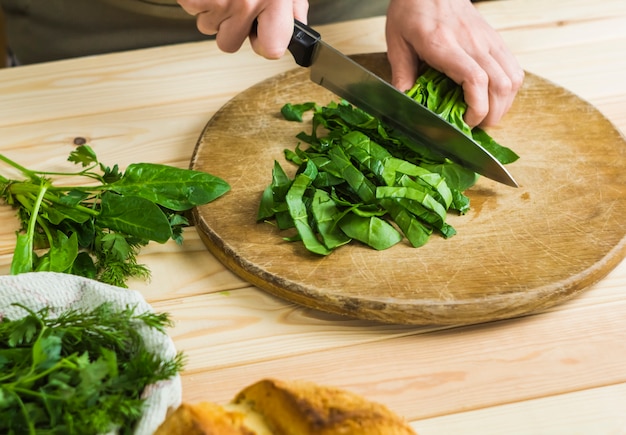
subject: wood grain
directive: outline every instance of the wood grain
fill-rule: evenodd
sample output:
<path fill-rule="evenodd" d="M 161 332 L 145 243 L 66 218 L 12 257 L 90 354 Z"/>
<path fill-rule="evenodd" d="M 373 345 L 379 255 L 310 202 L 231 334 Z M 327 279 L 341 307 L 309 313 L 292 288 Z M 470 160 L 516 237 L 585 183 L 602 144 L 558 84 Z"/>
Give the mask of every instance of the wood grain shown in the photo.
<path fill-rule="evenodd" d="M 462 433 L 466 435 L 500 435 L 505 433 L 509 435 L 573 435 L 571 433 L 590 434 L 620 435 L 625 433 L 626 425 L 626 383 L 574 392 L 567 394 L 507 404 L 483 409 L 427 419 L 420 420 L 413 423 L 413 427 L 420 435 L 447 435 L 451 433 Z"/>
<path fill-rule="evenodd" d="M 626 314 L 626 302 L 612 304 L 611 314 L 607 316 L 603 306 L 586 308 L 584 321 L 574 310 L 554 311 L 537 322 L 534 316 L 497 322 L 487 325 L 411 334 L 333 348 L 332 341 L 326 350 L 318 350 L 314 353 L 303 351 L 304 344 L 295 345 L 302 353 L 275 359 L 258 359 L 241 365 L 217 366 L 215 370 L 188 371 L 183 378 L 183 389 L 188 391 L 189 400 L 198 400 L 202 397 L 221 402 L 231 396 L 238 385 L 278 373 L 285 379 L 300 378 L 340 386 L 381 401 L 411 420 L 428 418 L 524 400 L 531 400 L 596 387 L 598 377 L 602 376 L 607 385 L 626 382 L 622 358 L 626 350 L 626 333 L 619 323 L 619 319 Z M 288 347 L 279 334 L 274 345 Z M 594 349 L 605 349 L 600 359 Z M 210 358 L 211 351 L 206 349 L 204 359 Z"/>
<path fill-rule="evenodd" d="M 228 400 L 240 387 L 264 374 L 301 377 L 352 389 L 410 416 L 420 435 L 464 434 L 567 435 L 578 433 L 614 435 L 626 432 L 626 385 L 623 381 L 624 350 L 626 261 L 579 296 L 536 315 L 466 328 L 388 325 L 327 314 L 276 298 L 254 287 L 224 268 L 206 249 L 193 228 L 187 230 L 183 246 L 151 244 L 143 249 L 139 261 L 148 263 L 154 275 L 150 281 L 132 283 L 158 311 L 171 313 L 176 325 L 170 332 L 178 348 L 188 355 L 188 369 L 184 374 L 184 400 Z M 245 44 L 237 55 L 221 54 L 213 44 L 193 43 L 0 71 L 0 152 L 24 163 L 46 169 L 63 165 L 72 138 L 78 134 L 91 137 L 103 161 L 124 166 L 141 160 L 187 166 L 198 136 L 213 113 L 246 87 L 294 67 L 289 57 L 276 63 L 256 58 Z M 557 83 L 593 104 L 622 131 L 626 131 L 626 64 L 626 2 L 620 0 L 593 2 L 586 0 L 502 0 L 476 3 L 479 10 L 500 33 L 526 70 Z M 319 28 L 327 41 L 348 53 L 384 51 L 384 17 Z M 0 209 L 0 274 L 8 273 L 17 225 L 11 209 L 3 205 Z M 461 381 L 436 375 L 443 371 L 467 373 Z M 395 363 L 403 358 L 409 363 Z"/>
<path fill-rule="evenodd" d="M 413 324 L 466 324 L 513 317 L 545 309 L 572 297 L 603 277 L 621 261 L 626 251 L 626 226 L 621 218 L 626 212 L 626 146 L 620 132 L 594 107 L 564 89 L 530 73 L 512 109 L 496 129 L 489 130 L 495 139 L 519 152 L 521 159 L 509 168 L 522 187 L 517 191 L 483 178 L 467 192 L 473 207 L 467 215 L 448 217 L 459 233 L 448 241 L 434 236 L 426 246 L 415 250 L 405 242 L 384 251 L 375 251 L 355 243 L 341 248 L 323 259 L 305 251 L 301 244 L 285 242 L 274 227 L 254 222 L 262 189 L 269 183 L 274 159 L 284 164 L 283 149 L 296 147 L 295 134 L 311 127 L 283 120 L 278 113 L 283 104 L 310 101 L 324 104 L 337 98 L 308 80 L 306 70 L 298 69 L 271 78 L 242 92 L 213 116 L 202 133 L 192 160 L 192 167 L 223 177 L 233 188 L 224 198 L 195 210 L 196 225 L 211 252 L 240 277 L 282 298 L 324 311 L 383 322 Z M 356 56 L 357 60 L 384 77 L 390 76 L 385 54 Z"/>

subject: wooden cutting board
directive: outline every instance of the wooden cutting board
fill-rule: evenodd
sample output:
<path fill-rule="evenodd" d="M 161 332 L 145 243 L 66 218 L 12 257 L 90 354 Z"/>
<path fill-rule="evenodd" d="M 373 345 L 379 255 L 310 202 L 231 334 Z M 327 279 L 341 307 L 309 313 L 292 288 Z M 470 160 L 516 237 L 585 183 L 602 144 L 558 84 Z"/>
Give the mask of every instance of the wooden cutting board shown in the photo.
<path fill-rule="evenodd" d="M 324 258 L 307 252 L 300 243 L 287 242 L 274 226 L 255 221 L 262 190 L 270 183 L 274 159 L 288 169 L 282 150 L 295 148 L 299 131 L 310 131 L 310 125 L 282 120 L 279 110 L 286 103 L 316 102 L 324 105 L 337 97 L 308 80 L 308 70 L 299 68 L 261 82 L 235 97 L 213 116 L 199 138 L 190 167 L 225 178 L 233 190 L 218 200 L 194 211 L 197 228 L 208 249 L 232 271 L 258 287 L 280 297 L 316 309 L 364 319 L 403 324 L 466 324 L 508 318 L 540 311 L 571 298 L 605 276 L 626 254 L 626 142 L 618 130 L 595 108 L 563 88 L 529 73 L 512 109 L 497 127 L 488 131 L 497 141 L 515 150 L 521 158 L 507 167 L 522 187 L 513 189 L 482 177 L 466 194 L 471 198 L 471 210 L 464 216 L 450 215 L 448 222 L 456 228 L 458 234 L 446 241 L 435 234 L 425 246 L 415 249 L 404 241 L 388 250 L 376 251 L 353 242 Z M 388 80 L 390 68 L 383 53 L 354 56 L 356 60 Z"/>

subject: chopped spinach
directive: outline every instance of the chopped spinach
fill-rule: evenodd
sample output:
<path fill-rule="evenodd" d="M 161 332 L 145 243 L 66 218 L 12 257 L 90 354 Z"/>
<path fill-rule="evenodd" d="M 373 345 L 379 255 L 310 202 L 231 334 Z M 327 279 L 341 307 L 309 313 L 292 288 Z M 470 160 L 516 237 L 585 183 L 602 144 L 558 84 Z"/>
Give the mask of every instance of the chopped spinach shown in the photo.
<path fill-rule="evenodd" d="M 309 251 L 326 256 L 335 249 L 355 239 L 377 250 L 387 249 L 401 241 L 404 235 L 413 247 L 423 246 L 434 231 L 446 239 L 456 234 L 456 230 L 445 221 L 449 211 L 465 214 L 470 208 L 469 197 L 463 193 L 478 180 L 478 174 L 431 151 L 424 145 L 408 138 L 376 118 L 344 101 L 321 106 L 313 102 L 283 105 L 281 112 L 288 121 L 302 122 L 304 112 L 312 112 L 311 133 L 301 132 L 295 137 L 301 141 L 294 150 L 284 150 L 285 159 L 298 167 L 294 179 L 289 178 L 279 162 L 275 161 L 270 185 L 265 189 L 260 202 L 257 217 L 258 223 L 274 220 L 280 230 L 295 228 L 298 234 L 284 239 L 302 242 Z M 470 129 L 463 119 L 466 108 L 461 87 L 440 72 L 427 67 L 407 94 L 470 136 L 505 165 L 518 159 L 517 153 L 499 144 L 481 128 Z M 305 149 L 300 148 L 302 143 L 309 144 Z"/>

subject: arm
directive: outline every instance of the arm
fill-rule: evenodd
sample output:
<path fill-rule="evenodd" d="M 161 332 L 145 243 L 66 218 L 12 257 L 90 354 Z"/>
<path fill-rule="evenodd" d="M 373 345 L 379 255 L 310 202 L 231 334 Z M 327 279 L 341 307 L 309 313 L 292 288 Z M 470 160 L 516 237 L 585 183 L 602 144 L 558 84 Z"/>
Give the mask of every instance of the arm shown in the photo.
<path fill-rule="evenodd" d="M 464 118 L 471 127 L 478 125 L 488 126 L 496 124 L 509 109 L 517 92 L 522 85 L 524 72 L 507 48 L 499 34 L 488 24 L 468 0 L 391 0 L 388 10 L 386 32 L 389 59 L 392 69 L 392 84 L 403 91 L 410 88 L 416 80 L 419 62 L 423 61 L 442 72 L 462 86 L 468 109 Z"/>

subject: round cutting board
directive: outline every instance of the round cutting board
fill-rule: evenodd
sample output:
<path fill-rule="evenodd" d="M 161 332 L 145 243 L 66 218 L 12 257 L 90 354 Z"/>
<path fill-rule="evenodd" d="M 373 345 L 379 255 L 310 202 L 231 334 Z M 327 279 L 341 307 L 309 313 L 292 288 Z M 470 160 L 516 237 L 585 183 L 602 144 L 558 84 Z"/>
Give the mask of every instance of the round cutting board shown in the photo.
<path fill-rule="evenodd" d="M 353 242 L 324 257 L 309 253 L 300 243 L 282 239 L 293 234 L 277 230 L 272 224 L 255 222 L 261 193 L 270 182 L 274 159 L 286 169 L 296 170 L 283 158 L 283 149 L 295 149 L 299 131 L 310 132 L 310 122 L 299 123 L 283 120 L 279 109 L 286 103 L 316 102 L 324 106 L 338 97 L 308 80 L 308 69 L 298 68 L 262 82 L 237 95 L 210 119 L 198 141 L 190 167 L 219 176 L 231 184 L 233 190 L 216 201 L 193 210 L 196 226 L 208 249 L 231 270 L 249 282 L 277 296 L 316 309 L 363 319 L 402 324 L 466 324 L 508 318 L 540 311 L 571 298 L 608 274 L 626 255 L 626 143 L 619 131 L 595 108 L 563 88 L 529 73 L 513 107 L 497 128 L 488 129 L 494 139 L 518 152 L 520 159 L 507 167 L 521 187 L 506 187 L 483 177 L 466 193 L 471 199 L 471 209 L 465 216 L 450 215 L 448 221 L 458 233 L 447 241 L 434 234 L 424 247 L 414 248 L 404 241 L 387 250 L 377 251 Z M 353 56 L 356 60 L 388 80 L 389 66 L 383 53 Z"/>

